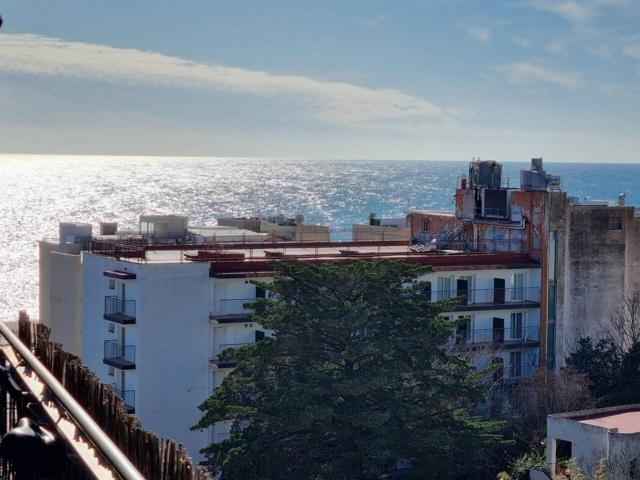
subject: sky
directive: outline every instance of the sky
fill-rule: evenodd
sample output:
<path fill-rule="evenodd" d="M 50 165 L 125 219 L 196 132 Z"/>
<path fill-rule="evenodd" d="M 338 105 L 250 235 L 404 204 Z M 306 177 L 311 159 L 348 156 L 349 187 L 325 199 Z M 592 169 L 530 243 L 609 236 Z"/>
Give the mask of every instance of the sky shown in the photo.
<path fill-rule="evenodd" d="M 287 158 L 468 160 L 475 157 L 505 161 L 524 160 L 538 155 L 555 162 L 637 162 L 640 144 L 640 0 L 380 0 L 166 1 L 6 0 L 0 3 L 4 23 L 0 29 L 0 153 L 235 156 Z"/>

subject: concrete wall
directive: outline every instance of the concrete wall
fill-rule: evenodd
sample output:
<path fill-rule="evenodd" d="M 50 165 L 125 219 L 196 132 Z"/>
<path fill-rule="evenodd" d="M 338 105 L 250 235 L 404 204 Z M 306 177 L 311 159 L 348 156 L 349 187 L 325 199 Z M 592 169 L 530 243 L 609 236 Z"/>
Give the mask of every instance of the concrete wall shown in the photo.
<path fill-rule="evenodd" d="M 108 331 L 110 321 L 103 320 L 104 297 L 120 291 L 121 280 L 116 280 L 116 291 L 108 289 L 109 281 L 102 273 L 106 270 L 127 270 L 138 275 L 135 280 L 126 280 L 126 299 L 136 300 L 136 324 L 124 326 L 126 344 L 136 346 L 136 369 L 125 371 L 127 389 L 136 390 L 136 415 L 147 429 L 185 444 L 193 457 L 199 459 L 198 450 L 208 443 L 207 432 L 191 432 L 189 428 L 199 420 L 201 413 L 197 407 L 210 395 L 209 366 L 209 282 L 208 263 L 162 264 L 139 264 L 123 262 L 87 253 L 83 253 L 84 291 L 84 361 L 106 383 L 116 382 L 119 371 L 115 369 L 116 377 L 109 375 L 109 367 L 102 362 L 104 340 L 116 339 L 121 325 L 115 324 L 114 334 Z"/>
<path fill-rule="evenodd" d="M 244 229 L 249 230 L 256 232 L 260 232 L 260 220 L 256 218 L 251 218 L 247 219 L 243 218 L 219 218 L 217 221 L 218 225 L 222 226 L 226 226 Z"/>
<path fill-rule="evenodd" d="M 547 462 L 553 474 L 556 470 L 556 448 L 558 439 L 571 442 L 571 456 L 576 459 L 577 465 L 590 476 L 594 473 L 594 468 L 600 458 L 607 458 L 609 451 L 609 435 L 607 429 L 582 423 L 571 419 L 548 416 L 547 421 Z"/>
<path fill-rule="evenodd" d="M 260 221 L 260 232 L 269 233 L 285 240 L 294 240 L 300 242 L 316 242 L 329 241 L 329 226 L 313 225 L 298 225 L 294 226 L 290 225 L 277 225 L 277 224 L 264 221 Z"/>
<path fill-rule="evenodd" d="M 637 284 L 638 251 L 637 240 L 629 238 L 628 228 L 633 226 L 633 233 L 637 233 L 636 226 L 629 218 L 633 211 L 631 207 L 586 206 L 552 201 L 550 231 L 558 231 L 557 277 L 556 365 L 562 366 L 566 355 L 575 348 L 577 338 L 588 335 L 597 337 L 610 328 L 609 319 L 614 308 L 619 305 L 628 287 L 627 279 L 631 280 L 630 284 Z M 621 216 L 624 221 L 621 230 L 609 230 L 609 219 L 613 216 Z"/>
<path fill-rule="evenodd" d="M 383 241 L 387 240 L 396 241 L 410 241 L 411 237 L 411 228 L 391 227 L 363 224 L 352 224 L 352 241 Z"/>
<path fill-rule="evenodd" d="M 81 259 L 80 255 L 62 253 L 58 251 L 60 245 L 42 241 L 39 245 L 39 267 L 40 293 L 39 297 L 40 315 L 40 321 L 51 329 L 51 339 L 56 342 L 61 343 L 66 350 L 79 356 L 82 356 L 82 333 L 83 329 L 82 318 L 82 278 Z"/>
<path fill-rule="evenodd" d="M 416 234 L 425 233 L 433 235 L 441 231 L 446 226 L 452 227 L 456 217 L 451 213 L 443 212 L 410 212 L 407 216 L 408 223 L 412 234 Z M 429 227 L 427 232 L 423 230 L 423 221 L 428 220 Z"/>
<path fill-rule="evenodd" d="M 556 471 L 556 447 L 559 440 L 571 442 L 571 453 L 577 464 L 591 479 L 599 460 L 607 459 L 609 463 L 607 467 L 608 478 L 617 479 L 628 479 L 632 461 L 640 456 L 640 434 L 621 434 L 614 430 L 587 424 L 571 418 L 563 418 L 564 413 L 560 415 L 551 415 L 547 417 L 547 461 L 552 473 Z M 609 410 L 615 410 L 620 407 L 614 407 Z"/>

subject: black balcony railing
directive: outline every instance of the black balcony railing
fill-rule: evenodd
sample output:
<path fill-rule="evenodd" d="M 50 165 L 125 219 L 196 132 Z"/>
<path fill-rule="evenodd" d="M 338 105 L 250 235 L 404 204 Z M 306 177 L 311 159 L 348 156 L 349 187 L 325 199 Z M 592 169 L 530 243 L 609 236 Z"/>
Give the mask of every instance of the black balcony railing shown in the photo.
<path fill-rule="evenodd" d="M 471 289 L 458 290 L 454 289 L 433 291 L 430 298 L 434 301 L 456 298 L 460 301 L 458 309 L 464 309 L 464 307 L 478 306 L 515 305 L 513 304 L 532 305 L 539 305 L 540 299 L 540 287 L 516 287 L 514 288 Z"/>
<path fill-rule="evenodd" d="M 246 305 L 255 302 L 256 298 L 243 298 L 239 299 L 219 299 L 214 302 L 212 316 L 244 316 L 253 313 L 252 309 L 246 307 Z"/>
<path fill-rule="evenodd" d="M 110 321 L 121 324 L 134 324 L 136 321 L 136 304 L 135 300 L 125 300 L 121 299 L 116 296 L 106 296 L 104 300 L 104 313 L 103 318 Z"/>
<path fill-rule="evenodd" d="M 238 343 L 220 344 L 216 347 L 213 355 L 210 361 L 211 364 L 220 368 L 232 368 L 236 366 L 238 362 L 235 358 L 232 358 L 227 354 L 225 352 L 248 345 L 252 344 L 254 342 L 246 342 L 242 343 Z"/>
<path fill-rule="evenodd" d="M 104 342 L 104 354 L 103 363 L 122 370 L 133 369 L 135 368 L 135 346 L 122 345 L 113 340 L 108 340 Z"/>
<path fill-rule="evenodd" d="M 114 392 L 118 397 L 122 399 L 125 407 L 128 413 L 135 413 L 135 390 L 129 389 L 131 390 L 123 390 L 119 389 L 115 383 L 112 383 L 111 386 Z"/>
<path fill-rule="evenodd" d="M 539 326 L 521 326 L 523 327 L 506 328 L 476 329 L 464 331 L 458 331 L 455 335 L 455 345 L 462 346 L 492 344 L 499 346 L 535 346 L 539 344 Z"/>
<path fill-rule="evenodd" d="M 495 383 L 512 383 L 524 379 L 532 377 L 537 365 L 518 363 L 511 363 L 506 365 L 500 364 L 494 369 L 491 375 L 491 380 Z"/>

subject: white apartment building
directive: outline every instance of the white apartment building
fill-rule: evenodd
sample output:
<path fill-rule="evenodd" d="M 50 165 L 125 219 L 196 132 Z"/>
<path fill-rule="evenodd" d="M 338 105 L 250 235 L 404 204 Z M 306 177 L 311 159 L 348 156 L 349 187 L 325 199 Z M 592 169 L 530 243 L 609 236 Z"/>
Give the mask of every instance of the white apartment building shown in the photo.
<path fill-rule="evenodd" d="M 457 251 L 415 252 L 404 241 L 316 242 L 264 242 L 261 235 L 231 227 L 231 231 L 216 230 L 213 237 L 211 227 L 185 230 L 187 223 L 178 217 L 141 216 L 141 229 L 163 233 L 157 238 L 116 233 L 114 225 L 92 237 L 90 224 L 61 224 L 60 242 L 40 242 L 41 320 L 52 328 L 52 338 L 78 354 L 106 385 L 111 383 L 132 413 L 141 419 L 145 428 L 184 443 L 192 455 L 211 442 L 228 437 L 229 425 L 219 425 L 205 432 L 189 430 L 201 417 L 199 406 L 236 366 L 222 352 L 251 343 L 269 334 L 251 319 L 247 304 L 268 293 L 255 286 L 252 280 L 269 281 L 273 278 L 272 262 L 281 258 L 344 263 L 360 257 L 368 260 L 389 259 L 433 266 L 434 271 L 423 278 L 429 284 L 428 294 L 433 301 L 454 297 L 463 299 L 450 317 L 463 319 L 450 341 L 450 348 L 470 355 L 478 367 L 500 364 L 492 380 L 507 385 L 529 374 L 540 359 L 540 264 L 523 253 L 464 253 Z M 169 228 L 174 222 L 180 231 Z"/>
<path fill-rule="evenodd" d="M 245 245 L 213 252 L 184 246 L 145 247 L 138 257 L 115 259 L 107 249 L 82 252 L 83 306 L 83 361 L 106 383 L 111 383 L 146 428 L 185 443 L 193 456 L 209 442 L 222 440 L 228 435 L 229 425 L 219 425 L 207 432 L 189 431 L 202 415 L 198 407 L 234 368 L 234 362 L 224 358 L 222 351 L 254 342 L 269 333 L 251 319 L 247 304 L 268 293 L 252 284 L 252 280 L 269 281 L 273 276 L 269 262 L 278 258 L 313 258 L 319 261 L 349 261 L 354 251 L 368 259 L 393 258 L 403 261 L 433 265 L 435 270 L 424 278 L 431 286 L 429 295 L 434 300 L 461 296 L 464 301 L 449 315 L 465 318 L 465 322 L 452 337 L 451 347 L 472 353 L 479 368 L 495 362 L 503 365 L 494 379 L 505 382 L 529 375 L 539 359 L 540 267 L 525 256 L 514 254 L 412 254 L 406 245 L 361 243 L 312 245 L 297 244 L 258 244 L 250 248 Z"/>

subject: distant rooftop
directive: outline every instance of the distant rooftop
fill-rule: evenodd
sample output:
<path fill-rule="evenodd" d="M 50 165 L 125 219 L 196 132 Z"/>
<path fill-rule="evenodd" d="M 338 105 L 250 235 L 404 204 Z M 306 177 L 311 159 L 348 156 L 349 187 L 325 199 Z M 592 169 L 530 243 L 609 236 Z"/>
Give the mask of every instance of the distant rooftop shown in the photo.
<path fill-rule="evenodd" d="M 575 421 L 581 423 L 598 427 L 609 430 L 615 430 L 619 433 L 624 434 L 633 434 L 640 433 L 640 404 L 633 404 L 620 406 L 573 412 L 551 415 L 551 417 L 557 417 Z"/>

